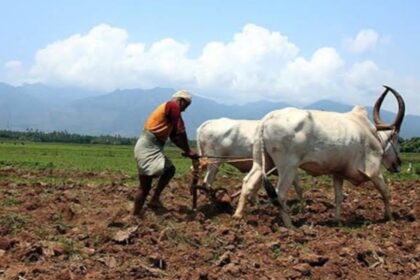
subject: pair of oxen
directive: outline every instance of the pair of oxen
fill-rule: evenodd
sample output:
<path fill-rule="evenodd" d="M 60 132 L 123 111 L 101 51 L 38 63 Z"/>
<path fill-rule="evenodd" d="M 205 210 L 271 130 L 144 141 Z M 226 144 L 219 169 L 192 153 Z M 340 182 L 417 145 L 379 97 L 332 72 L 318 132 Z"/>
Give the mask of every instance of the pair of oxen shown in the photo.
<path fill-rule="evenodd" d="M 293 182 L 298 195 L 303 197 L 297 174 L 299 168 L 314 176 L 325 175 L 332 175 L 335 194 L 336 211 L 335 218 L 339 223 L 343 194 L 342 189 L 344 180 L 349 180 L 354 186 L 370 180 L 382 196 L 385 207 L 385 220 L 391 219 L 390 195 L 381 170 L 382 163 L 391 172 L 399 172 L 401 166 L 399 141 L 399 133 L 405 112 L 405 105 L 400 93 L 385 85 L 385 90 L 376 101 L 373 111 L 374 124 L 369 120 L 367 111 L 362 106 L 355 106 L 350 112 L 344 113 L 287 108 L 270 112 L 259 121 L 242 120 L 233 120 L 224 118 L 205 122 L 197 130 L 197 145 L 201 158 L 219 159 L 207 165 L 207 172 L 204 178 L 204 186 L 211 187 L 219 166 L 224 163 L 229 163 L 243 172 L 248 172 L 243 181 L 239 201 L 233 217 L 238 218 L 243 217 L 247 200 L 254 196 L 263 182 L 268 194 L 277 200 L 281 217 L 285 226 L 293 227 L 286 202 L 286 195 Z M 393 123 L 385 124 L 380 117 L 380 108 L 388 92 L 394 95 L 398 103 L 398 112 Z M 271 186 L 267 178 L 268 171 L 275 168 L 278 176 L 276 187 Z"/>

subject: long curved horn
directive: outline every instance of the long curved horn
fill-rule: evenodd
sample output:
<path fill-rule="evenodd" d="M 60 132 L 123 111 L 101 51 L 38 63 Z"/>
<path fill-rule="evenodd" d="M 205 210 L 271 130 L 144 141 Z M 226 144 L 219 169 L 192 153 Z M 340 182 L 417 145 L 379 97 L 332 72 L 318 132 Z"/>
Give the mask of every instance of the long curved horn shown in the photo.
<path fill-rule="evenodd" d="M 385 97 L 389 90 L 387 87 L 385 90 L 375 103 L 373 110 L 373 114 L 374 120 L 377 130 L 386 130 L 391 129 L 391 127 L 382 121 L 380 117 L 380 108 Z"/>
<path fill-rule="evenodd" d="M 405 104 L 401 96 L 397 91 L 392 88 L 388 86 L 384 85 L 385 89 L 385 90 L 376 102 L 373 111 L 373 115 L 375 124 L 377 129 L 380 130 L 387 130 L 394 129 L 399 132 L 405 113 Z M 385 97 L 389 90 L 390 91 L 391 91 L 396 98 L 398 103 L 398 112 L 396 117 L 393 123 L 388 125 L 381 120 L 380 115 L 380 108 Z"/>
<path fill-rule="evenodd" d="M 405 115 L 405 103 L 402 97 L 397 91 L 390 87 L 386 86 L 385 87 L 387 88 L 392 92 L 397 100 L 398 104 L 398 112 L 396 117 L 392 125 L 395 129 L 397 131 L 399 131 Z"/>

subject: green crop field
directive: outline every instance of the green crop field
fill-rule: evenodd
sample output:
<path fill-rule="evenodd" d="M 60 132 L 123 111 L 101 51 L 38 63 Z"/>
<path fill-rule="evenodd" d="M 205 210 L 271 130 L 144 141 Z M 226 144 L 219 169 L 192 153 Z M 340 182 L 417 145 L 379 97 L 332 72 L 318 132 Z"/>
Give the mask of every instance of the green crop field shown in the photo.
<path fill-rule="evenodd" d="M 100 171 L 121 172 L 132 176 L 136 176 L 136 165 L 133 156 L 133 146 L 115 145 L 62 144 L 48 143 L 36 143 L 4 142 L 0 144 L 0 168 L 11 167 L 28 170 L 33 169 L 51 169 L 102 172 Z M 420 154 L 403 154 L 402 157 L 404 163 L 400 174 L 390 174 L 386 171 L 385 176 L 392 178 L 405 178 L 409 179 L 418 178 L 420 171 Z M 174 163 L 177 168 L 177 175 L 183 175 L 190 171 L 191 161 L 181 156 L 181 151 L 173 147 L 166 147 L 165 150 L 167 155 Z M 241 175 L 233 167 L 223 167 L 221 173 L 237 176 Z M 409 164 L 413 167 L 408 171 Z"/>
<path fill-rule="evenodd" d="M 133 146 L 112 145 L 67 144 L 45 143 L 20 143 L 6 142 L 0 144 L 0 167 L 10 166 L 25 169 L 56 169 L 86 171 L 109 171 L 122 172 L 131 175 L 136 175 L 136 166 L 133 154 Z M 183 174 L 188 171 L 191 164 L 190 160 L 182 157 L 179 149 L 168 146 L 165 150 L 167 155 L 173 161 L 177 168 L 178 173 Z"/>
<path fill-rule="evenodd" d="M 133 157 L 132 148 L 127 146 L 118 146 L 66 144 L 28 143 L 22 144 L 4 143 L 0 145 L 0 166 L 11 166 L 26 169 L 65 169 L 85 171 L 99 171 L 103 170 L 116 171 L 123 171 L 130 174 L 135 172 L 135 165 Z"/>

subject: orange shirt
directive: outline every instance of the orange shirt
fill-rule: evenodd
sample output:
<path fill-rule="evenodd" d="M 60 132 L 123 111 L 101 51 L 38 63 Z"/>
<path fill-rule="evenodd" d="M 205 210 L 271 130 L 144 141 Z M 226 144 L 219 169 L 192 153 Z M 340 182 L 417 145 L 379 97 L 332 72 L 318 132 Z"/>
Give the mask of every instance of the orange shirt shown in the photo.
<path fill-rule="evenodd" d="M 158 137 L 161 141 L 166 142 L 168 138 L 172 135 L 180 134 L 185 132 L 185 128 L 184 123 L 181 117 L 181 113 L 179 104 L 175 100 L 171 100 L 158 106 L 151 114 L 147 120 L 143 128 L 151 132 Z"/>

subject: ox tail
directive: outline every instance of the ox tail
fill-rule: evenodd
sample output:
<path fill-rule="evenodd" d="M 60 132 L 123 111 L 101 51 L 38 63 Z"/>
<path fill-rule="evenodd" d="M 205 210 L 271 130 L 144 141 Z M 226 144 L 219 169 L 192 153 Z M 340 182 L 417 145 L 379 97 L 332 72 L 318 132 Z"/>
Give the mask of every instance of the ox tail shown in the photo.
<path fill-rule="evenodd" d="M 278 206 L 279 206 L 277 194 L 275 189 L 271 183 L 268 178 L 268 174 L 266 172 L 266 156 L 268 156 L 265 151 L 264 144 L 264 122 L 262 122 L 261 125 L 259 133 L 260 151 L 261 155 L 262 169 L 262 177 L 263 185 L 268 196 L 273 205 Z"/>

